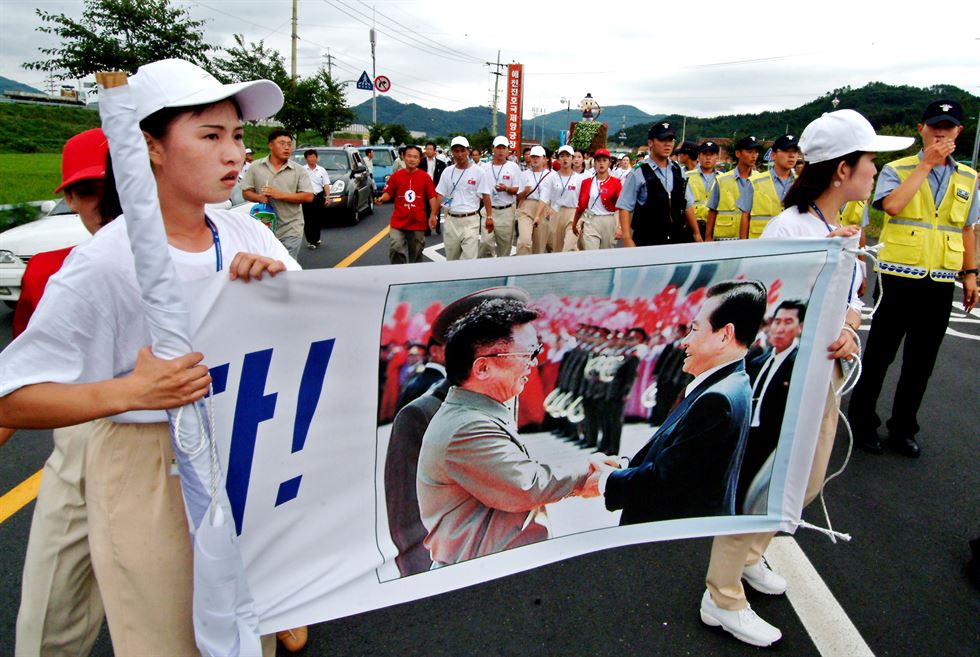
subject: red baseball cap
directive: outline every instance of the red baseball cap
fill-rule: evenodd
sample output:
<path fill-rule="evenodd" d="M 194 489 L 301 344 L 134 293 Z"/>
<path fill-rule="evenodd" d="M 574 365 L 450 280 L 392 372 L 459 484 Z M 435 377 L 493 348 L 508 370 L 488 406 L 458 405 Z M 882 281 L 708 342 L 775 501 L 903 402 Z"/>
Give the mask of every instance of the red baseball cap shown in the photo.
<path fill-rule="evenodd" d="M 609 150 L 602 148 L 595 150 L 593 158 L 604 157 L 611 159 L 611 155 Z"/>
<path fill-rule="evenodd" d="M 82 180 L 91 179 L 104 179 L 106 174 L 106 159 L 109 151 L 106 137 L 101 128 L 94 128 L 76 135 L 67 141 L 62 151 L 62 182 L 55 192 L 60 192 L 66 187 Z"/>

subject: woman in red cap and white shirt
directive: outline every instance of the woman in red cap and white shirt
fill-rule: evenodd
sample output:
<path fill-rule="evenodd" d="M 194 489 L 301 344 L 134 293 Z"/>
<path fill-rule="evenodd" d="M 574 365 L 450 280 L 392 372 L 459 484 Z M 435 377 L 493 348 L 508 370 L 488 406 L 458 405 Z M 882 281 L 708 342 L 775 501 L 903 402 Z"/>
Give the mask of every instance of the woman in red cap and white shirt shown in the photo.
<path fill-rule="evenodd" d="M 90 422 L 74 426 L 57 428 L 53 432 L 54 451 L 45 463 L 33 515 L 23 573 L 21 603 L 17 619 L 15 651 L 19 654 L 49 654 L 56 648 L 70 654 L 88 655 L 103 621 L 103 606 L 92 568 L 87 538 L 88 522 L 84 493 L 86 438 L 91 428 Z M 85 228 L 93 234 L 120 213 L 118 199 L 112 194 L 106 199 L 103 194 L 108 152 L 106 137 L 100 128 L 79 133 L 65 144 L 62 155 L 62 183 L 54 192 L 64 191 L 67 206 L 78 214 Z M 59 270 L 74 247 L 35 254 L 26 267 L 13 320 L 13 338 L 18 337 L 26 328 L 40 300 L 49 278 Z M 0 429 L 0 445 L 12 435 L 15 429 Z"/>
<path fill-rule="evenodd" d="M 621 180 L 610 175 L 611 154 L 607 149 L 599 149 L 594 153 L 595 173 L 592 177 L 582 179 L 578 207 L 572 223 L 572 231 L 577 236 L 581 233 L 584 250 L 609 249 L 615 247 L 618 219 L 616 207 L 622 187 Z M 580 218 L 584 224 L 579 228 Z"/>

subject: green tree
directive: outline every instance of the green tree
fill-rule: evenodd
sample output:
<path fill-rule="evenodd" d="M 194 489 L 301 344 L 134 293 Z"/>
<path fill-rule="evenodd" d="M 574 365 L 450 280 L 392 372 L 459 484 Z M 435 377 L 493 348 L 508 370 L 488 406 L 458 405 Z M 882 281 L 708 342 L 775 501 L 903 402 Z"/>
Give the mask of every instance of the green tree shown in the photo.
<path fill-rule="evenodd" d="M 479 131 L 466 135 L 471 148 L 476 148 L 482 151 L 486 151 L 490 149 L 494 137 L 490 133 L 488 128 L 484 126 Z"/>
<path fill-rule="evenodd" d="M 391 145 L 407 144 L 411 143 L 411 135 L 407 128 L 400 124 L 386 124 L 378 122 L 369 127 L 369 140 L 370 144 L 377 144 L 380 142 Z"/>
<path fill-rule="evenodd" d="M 186 9 L 169 5 L 169 0 L 86 0 L 80 20 L 38 9 L 34 10 L 44 23 L 37 31 L 61 37 L 60 46 L 38 49 L 49 58 L 23 64 L 26 69 L 50 72 L 60 79 L 78 79 L 99 71 L 120 70 L 132 73 L 142 64 L 168 58 L 180 58 L 201 64 L 205 62 L 211 46 L 207 43 L 201 30 L 205 22 L 191 19 Z"/>
<path fill-rule="evenodd" d="M 385 137 L 385 131 L 386 127 L 384 123 L 379 122 L 369 126 L 369 138 L 368 140 L 371 145 L 376 145 L 379 141 L 383 141 Z"/>
<path fill-rule="evenodd" d="M 401 144 L 405 144 L 407 145 L 413 143 L 410 131 L 403 124 L 389 124 L 386 133 L 387 142 L 397 147 Z"/>
<path fill-rule="evenodd" d="M 300 79 L 284 89 L 285 101 L 283 107 L 276 116 L 285 128 L 296 134 L 305 130 L 315 131 L 327 142 L 332 133 L 356 120 L 356 115 L 348 106 L 342 87 L 334 82 L 326 70 L 321 67 L 314 75 Z"/>
<path fill-rule="evenodd" d="M 214 57 L 209 64 L 210 71 L 223 83 L 243 82 L 258 79 L 272 80 L 284 90 L 291 85 L 291 79 L 285 68 L 283 56 L 277 51 L 265 47 L 264 41 L 246 43 L 242 34 L 234 34 L 236 46 L 224 49 L 228 57 Z"/>

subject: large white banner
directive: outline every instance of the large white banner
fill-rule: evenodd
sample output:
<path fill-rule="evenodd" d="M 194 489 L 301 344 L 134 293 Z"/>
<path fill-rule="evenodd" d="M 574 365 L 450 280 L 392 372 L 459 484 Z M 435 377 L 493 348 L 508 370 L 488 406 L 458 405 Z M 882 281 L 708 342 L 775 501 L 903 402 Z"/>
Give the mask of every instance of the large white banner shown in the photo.
<path fill-rule="evenodd" d="M 309 624 L 440 593 L 599 549 L 655 540 L 782 529 L 795 530 L 832 370 L 825 349 L 840 333 L 854 258 L 838 239 L 730 242 L 459 262 L 285 273 L 259 283 L 228 282 L 223 275 L 194 287 L 194 347 L 204 353 L 214 379 L 215 433 L 246 570 L 263 633 Z M 438 309 L 476 291 L 504 284 L 525 290 L 540 317 L 533 324 L 547 351 L 522 398 L 522 438 L 531 457 L 556 468 L 581 462 L 592 452 L 551 435 L 540 408 L 574 326 L 582 322 L 617 329 L 641 326 L 651 338 L 633 396 L 651 382 L 657 354 L 694 317 L 710 285 L 732 278 L 759 281 L 768 289 L 768 318 L 783 299 L 801 299 L 808 307 L 766 494 L 753 513 L 675 519 L 620 526 L 620 511 L 607 511 L 603 498 L 569 497 L 546 506 L 551 523 L 545 540 L 405 576 L 394 563 L 397 553 L 387 516 L 388 496 L 403 494 L 385 487 L 393 376 L 414 372 L 407 356 L 394 365 L 388 360 L 425 341 Z M 627 424 L 620 454 L 630 458 L 655 432 L 650 424 Z M 392 466 L 411 473 L 415 464 L 394 462 Z"/>

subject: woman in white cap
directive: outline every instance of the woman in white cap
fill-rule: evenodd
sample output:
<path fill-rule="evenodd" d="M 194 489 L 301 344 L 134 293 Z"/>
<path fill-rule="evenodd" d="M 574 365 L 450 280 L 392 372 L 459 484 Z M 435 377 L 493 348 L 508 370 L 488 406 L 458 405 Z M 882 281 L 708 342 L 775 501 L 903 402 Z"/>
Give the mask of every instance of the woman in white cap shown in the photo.
<path fill-rule="evenodd" d="M 157 359 L 150 350 L 150 330 L 143 313 L 125 221 L 123 215 L 76 249 L 60 272 L 50 280 L 41 303 L 26 331 L 0 355 L 0 426 L 43 428 L 71 425 L 93 420 L 88 446 L 86 494 L 89 513 L 92 563 L 104 603 L 116 655 L 197 655 L 192 619 L 192 552 L 178 478 L 172 474 L 172 449 L 165 409 L 180 407 L 206 395 L 211 379 L 197 352 L 172 360 Z M 245 281 L 300 267 L 268 229 L 244 215 L 204 207 L 228 200 L 244 161 L 243 122 L 272 116 L 282 105 L 282 93 L 274 83 L 265 80 L 224 86 L 198 66 L 182 60 L 166 60 L 144 65 L 129 81 L 149 152 L 164 225 L 178 277 L 185 281 L 220 275 Z"/>
<path fill-rule="evenodd" d="M 809 124 L 798 142 L 808 163 L 784 199 L 785 210 L 770 221 L 761 235 L 761 239 L 830 237 L 852 238 L 853 246 L 857 248 L 860 228 L 854 225 L 841 226 L 839 212 L 848 201 L 866 199 L 870 196 L 876 172 L 874 162 L 875 152 L 901 150 L 913 144 L 912 138 L 879 136 L 865 118 L 853 110 L 841 110 L 822 116 Z M 754 613 L 746 601 L 742 579 L 757 591 L 773 595 L 783 594 L 788 586 L 786 580 L 772 571 L 762 556 L 775 533 L 761 533 L 714 537 L 706 581 L 707 587 L 701 602 L 701 617 L 707 624 L 721 627 L 743 641 L 758 646 L 768 646 L 781 638 L 781 632 Z M 840 364 L 835 365 L 803 504 L 813 501 L 822 488 L 836 433 L 840 399 L 836 393 L 843 380 Z M 857 334 L 862 304 L 858 293 L 863 277 L 863 270 L 856 264 L 847 298 L 848 310 L 840 335 L 827 349 L 828 358 L 852 361 L 858 352 Z M 741 472 L 740 476 L 754 477 L 755 473 Z"/>

